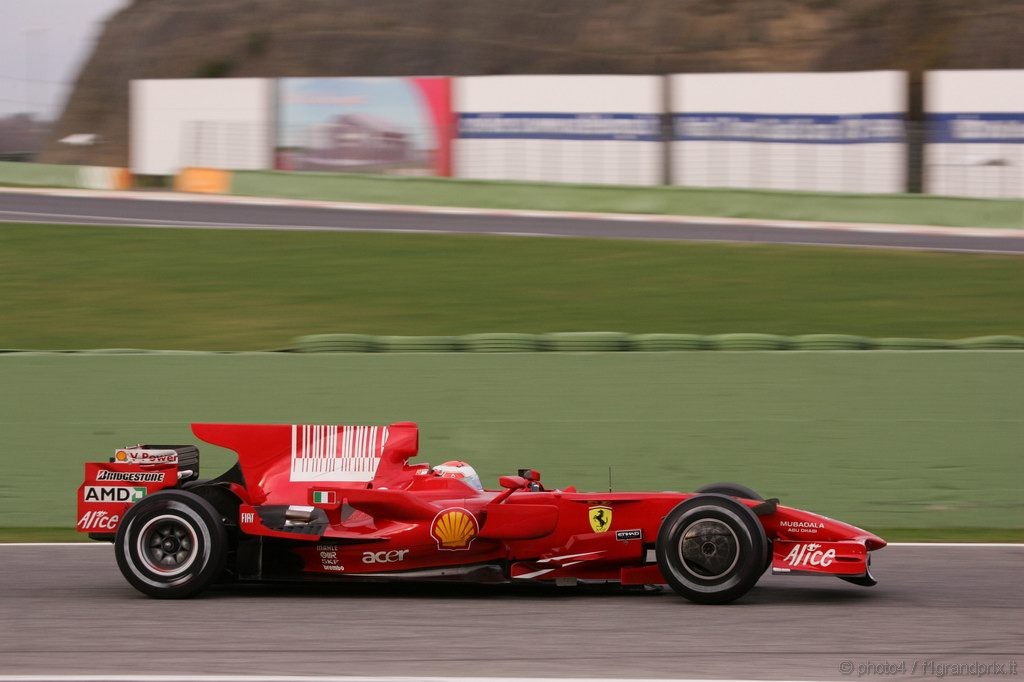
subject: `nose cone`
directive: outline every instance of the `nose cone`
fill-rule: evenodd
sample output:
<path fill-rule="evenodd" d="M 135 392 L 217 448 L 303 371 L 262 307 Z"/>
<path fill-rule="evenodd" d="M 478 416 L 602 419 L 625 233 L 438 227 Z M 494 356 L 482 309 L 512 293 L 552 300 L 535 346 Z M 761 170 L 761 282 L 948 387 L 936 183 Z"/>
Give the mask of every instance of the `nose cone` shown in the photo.
<path fill-rule="evenodd" d="M 849 524 L 841 524 L 846 527 L 849 538 L 855 540 L 863 542 L 867 550 L 871 551 L 884 548 L 888 544 L 887 541 L 871 532 Z"/>
<path fill-rule="evenodd" d="M 871 551 L 883 548 L 887 545 L 886 541 L 878 536 L 870 533 L 865 532 L 864 542 L 868 551 Z"/>
<path fill-rule="evenodd" d="M 847 524 L 843 524 L 848 530 L 849 539 L 863 542 L 867 550 L 871 551 L 883 548 L 888 544 L 884 539 L 866 530 Z"/>
<path fill-rule="evenodd" d="M 863 542 L 868 552 L 883 548 L 888 544 L 884 539 L 866 530 L 841 521 L 804 512 L 807 519 L 817 519 L 822 522 L 827 534 L 832 536 L 833 540 L 850 540 Z"/>

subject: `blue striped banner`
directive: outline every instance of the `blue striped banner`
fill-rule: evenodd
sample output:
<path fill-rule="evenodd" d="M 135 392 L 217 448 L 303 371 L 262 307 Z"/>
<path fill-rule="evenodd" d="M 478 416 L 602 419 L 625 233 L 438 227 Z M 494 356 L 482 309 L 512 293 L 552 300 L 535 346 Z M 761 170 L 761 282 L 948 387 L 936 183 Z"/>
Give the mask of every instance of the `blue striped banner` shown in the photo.
<path fill-rule="evenodd" d="M 1001 144 L 1005 143 L 1020 144 L 1024 143 L 1024 112 L 963 112 L 959 113 L 928 114 L 929 128 L 928 142 L 933 143 L 988 143 Z"/>
<path fill-rule="evenodd" d="M 458 121 L 458 137 L 462 139 L 525 139 L 548 140 L 592 140 L 657 141 L 661 140 L 659 115 L 655 114 L 502 112 L 498 113 L 460 113 Z"/>
<path fill-rule="evenodd" d="M 904 115 L 896 113 L 873 113 L 833 115 L 801 114 L 715 113 L 678 113 L 673 115 L 673 139 L 679 141 L 717 141 L 816 144 L 900 143 L 905 141 Z"/>

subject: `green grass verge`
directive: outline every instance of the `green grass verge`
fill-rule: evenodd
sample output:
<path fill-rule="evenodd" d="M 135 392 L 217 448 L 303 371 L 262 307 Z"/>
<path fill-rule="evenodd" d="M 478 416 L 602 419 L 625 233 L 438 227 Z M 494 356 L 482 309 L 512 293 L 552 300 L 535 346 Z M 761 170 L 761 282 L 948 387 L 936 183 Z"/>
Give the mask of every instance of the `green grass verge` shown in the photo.
<path fill-rule="evenodd" d="M 1024 542 L 1024 529 L 953 528 L 947 529 L 877 529 L 873 531 L 890 542 Z M 88 536 L 69 527 L 20 527 L 8 528 L 0 527 L 0 543 L 35 542 L 89 542 Z"/>
<path fill-rule="evenodd" d="M 114 448 L 137 442 L 196 442 L 187 425 L 193 421 L 304 423 L 384 423 L 413 419 L 421 425 L 421 461 L 464 459 L 473 463 L 490 486 L 517 467 L 537 467 L 548 485 L 605 491 L 610 465 L 616 490 L 689 490 L 714 481 L 737 481 L 791 506 L 809 509 L 871 529 L 1024 528 L 1024 501 L 1020 494 L 1020 445 L 1024 440 L 1024 352 L 941 351 L 897 353 L 773 352 L 688 353 L 344 354 L 0 355 L 0 519 L 9 527 L 68 527 L 75 522 L 75 490 L 81 482 L 84 460 L 105 460 Z M 230 452 L 202 445 L 203 476 L 218 475 L 234 461 Z"/>
<path fill-rule="evenodd" d="M 73 527 L 0 527 L 0 543 L 33 542 L 89 542 L 87 534 L 77 532 Z"/>
<path fill-rule="evenodd" d="M 3 224 L 0 235 L 0 348 L 58 349 L 120 347 L 220 350 L 284 348 L 297 335 L 336 332 L 415 335 L 595 330 L 698 333 L 758 332 L 779 334 L 842 333 L 876 337 L 913 336 L 951 339 L 989 334 L 1024 334 L 1024 270 L 1018 257 L 797 247 L 438 235 L 157 230 Z"/>
<path fill-rule="evenodd" d="M 235 172 L 232 193 L 242 195 L 357 202 L 488 208 L 612 212 L 798 220 L 1024 228 L 1024 201 L 937 197 L 921 195 L 867 195 L 800 192 L 660 187 L 630 187 L 460 180 L 433 178 L 399 178 L 359 175 L 282 172 Z"/>
<path fill-rule="evenodd" d="M 939 528 L 929 529 L 892 528 L 888 529 L 877 529 L 878 534 L 889 542 L 1005 542 L 1020 543 L 1024 542 L 1024 528 L 1009 529 L 989 528 Z"/>
<path fill-rule="evenodd" d="M 0 161 L 0 186 L 27 187 L 54 187 L 73 188 L 82 186 L 79 180 L 79 166 L 17 162 L 6 162 Z"/>

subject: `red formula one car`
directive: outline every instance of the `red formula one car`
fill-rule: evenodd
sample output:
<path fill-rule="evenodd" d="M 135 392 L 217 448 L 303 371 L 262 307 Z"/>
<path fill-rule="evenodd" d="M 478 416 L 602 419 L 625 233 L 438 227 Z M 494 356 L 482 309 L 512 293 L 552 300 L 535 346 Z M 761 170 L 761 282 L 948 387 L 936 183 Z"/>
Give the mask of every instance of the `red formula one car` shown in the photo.
<path fill-rule="evenodd" d="M 865 587 L 873 585 L 868 552 L 886 546 L 883 539 L 851 525 L 765 500 L 741 485 L 717 484 L 691 492 L 578 492 L 573 488 L 547 490 L 534 469 L 500 478 L 501 490 L 484 490 L 470 466 L 458 461 L 435 467 L 407 462 L 418 451 L 418 428 L 410 422 L 381 426 L 193 424 L 192 430 L 200 439 L 238 452 L 238 463 L 215 480 L 198 480 L 199 452 L 194 446 L 139 445 L 118 450 L 109 462 L 85 464 L 86 479 L 78 493 L 78 530 L 115 544 L 117 562 L 125 578 L 141 592 L 157 598 L 189 597 L 223 580 L 390 580 L 496 582 L 536 581 L 560 585 L 599 582 L 637 586 L 665 584 L 695 603 L 726 603 L 745 595 L 770 566 L 774 573 L 832 575 Z"/>

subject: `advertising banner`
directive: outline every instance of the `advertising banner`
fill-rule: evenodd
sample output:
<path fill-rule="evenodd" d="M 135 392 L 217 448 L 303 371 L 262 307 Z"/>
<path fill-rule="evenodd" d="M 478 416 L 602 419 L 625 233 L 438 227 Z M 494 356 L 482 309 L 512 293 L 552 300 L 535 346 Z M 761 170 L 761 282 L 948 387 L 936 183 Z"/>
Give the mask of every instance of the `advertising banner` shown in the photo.
<path fill-rule="evenodd" d="M 906 76 L 900 72 L 860 72 L 852 73 L 783 73 L 683 74 L 670 76 L 672 119 L 672 181 L 675 185 L 825 191 L 886 193 L 905 191 L 906 144 L 905 140 Z"/>
<path fill-rule="evenodd" d="M 451 80 L 443 77 L 411 78 L 389 77 L 385 78 L 287 78 L 278 80 L 278 135 L 274 167 L 284 170 L 451 176 L 451 140 L 453 124 L 450 99 Z"/>
<path fill-rule="evenodd" d="M 973 70 L 969 71 L 928 71 L 925 80 L 925 105 L 928 128 L 925 152 L 925 187 L 927 193 L 957 196 L 1017 198 L 1024 197 L 1024 70 Z"/>
<path fill-rule="evenodd" d="M 456 175 L 465 178 L 633 185 L 654 185 L 662 183 L 664 175 L 661 132 L 663 78 L 655 76 L 493 76 L 457 78 L 454 97 L 459 133 L 455 142 Z"/>

